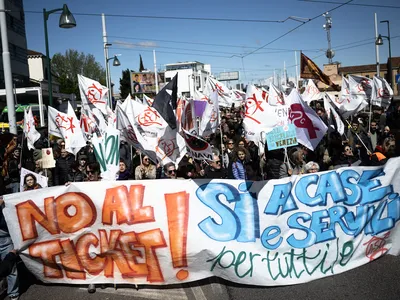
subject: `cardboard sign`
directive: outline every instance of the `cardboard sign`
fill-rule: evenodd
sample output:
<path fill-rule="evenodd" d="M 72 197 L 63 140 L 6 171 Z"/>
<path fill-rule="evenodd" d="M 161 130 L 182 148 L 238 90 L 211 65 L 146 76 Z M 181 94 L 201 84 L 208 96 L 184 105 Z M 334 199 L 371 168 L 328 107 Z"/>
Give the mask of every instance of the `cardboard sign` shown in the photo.
<path fill-rule="evenodd" d="M 53 153 L 53 149 L 51 148 L 46 148 L 42 149 L 42 167 L 45 169 L 54 168 L 56 163 L 54 159 Z"/>

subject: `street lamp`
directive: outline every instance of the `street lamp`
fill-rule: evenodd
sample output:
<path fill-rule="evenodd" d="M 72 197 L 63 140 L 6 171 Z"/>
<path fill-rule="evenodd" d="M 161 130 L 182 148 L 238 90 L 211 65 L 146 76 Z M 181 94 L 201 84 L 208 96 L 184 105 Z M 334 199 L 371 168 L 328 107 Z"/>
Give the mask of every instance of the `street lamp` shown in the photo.
<path fill-rule="evenodd" d="M 55 12 L 62 11 L 59 21 L 59 27 L 62 28 L 67 28 L 65 29 L 76 27 L 76 22 L 74 17 L 70 11 L 69 11 L 68 7 L 65 3 L 62 8 L 55 9 L 48 11 L 45 9 L 43 9 L 44 27 L 45 38 L 46 58 L 48 78 L 49 103 L 50 106 L 53 106 L 52 84 L 51 65 L 49 50 L 48 39 L 47 20 L 48 22 L 49 15 Z"/>
<path fill-rule="evenodd" d="M 381 23 L 387 23 L 388 32 L 388 36 L 384 36 L 380 34 L 379 34 L 377 39 L 376 40 L 375 44 L 379 46 L 383 45 L 383 38 L 386 38 L 388 41 L 389 52 L 388 67 L 388 72 L 387 76 L 388 82 L 392 87 L 392 75 L 393 77 L 392 70 L 392 63 L 391 48 L 390 29 L 390 25 L 388 20 L 385 20 L 380 22 Z"/>
<path fill-rule="evenodd" d="M 117 56 L 119 56 L 122 54 L 117 54 L 110 58 L 108 56 L 108 47 L 112 46 L 112 44 L 110 43 L 106 43 L 104 44 L 104 48 L 106 67 L 106 85 L 109 91 L 108 94 L 108 104 L 111 109 L 112 107 L 112 90 L 111 73 L 109 67 L 109 61 L 112 60 L 113 60 L 113 66 L 120 66 L 121 64 Z"/>

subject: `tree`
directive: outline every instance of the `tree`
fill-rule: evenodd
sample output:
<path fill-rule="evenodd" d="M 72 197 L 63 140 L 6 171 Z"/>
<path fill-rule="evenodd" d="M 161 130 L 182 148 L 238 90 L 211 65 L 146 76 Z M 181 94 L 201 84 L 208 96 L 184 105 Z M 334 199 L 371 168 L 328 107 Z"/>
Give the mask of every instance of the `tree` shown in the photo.
<path fill-rule="evenodd" d="M 91 54 L 86 54 L 82 52 L 79 53 L 77 50 L 70 49 L 65 52 L 64 55 L 60 53 L 56 53 L 51 60 L 52 70 L 52 74 L 58 79 L 56 79 L 60 84 L 60 92 L 68 94 L 74 93 L 79 99 L 80 97 L 77 74 L 79 74 L 100 82 L 102 85 L 106 85 L 105 70 L 100 63 L 96 62 L 95 57 Z"/>
<path fill-rule="evenodd" d="M 120 78 L 120 94 L 122 99 L 125 99 L 131 91 L 131 85 L 130 70 L 128 69 L 122 71 L 122 78 Z"/>

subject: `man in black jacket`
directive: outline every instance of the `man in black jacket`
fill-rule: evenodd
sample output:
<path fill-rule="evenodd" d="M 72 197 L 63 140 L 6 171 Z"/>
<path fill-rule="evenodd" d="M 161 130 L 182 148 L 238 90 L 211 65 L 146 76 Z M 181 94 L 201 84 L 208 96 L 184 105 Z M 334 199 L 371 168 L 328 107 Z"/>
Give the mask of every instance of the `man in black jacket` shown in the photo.
<path fill-rule="evenodd" d="M 56 160 L 56 164 L 54 174 L 54 182 L 55 186 L 60 185 L 64 185 L 67 181 L 68 183 L 68 175 L 71 171 L 71 167 L 74 162 L 75 161 L 74 156 L 67 152 L 64 147 L 64 149 L 61 149 L 61 156 Z"/>
<path fill-rule="evenodd" d="M 204 171 L 205 173 L 204 177 L 210 179 L 226 179 L 227 177 L 227 171 L 226 169 L 222 167 L 221 160 L 219 156 L 214 154 L 213 157 L 213 162 L 209 164 L 211 165 L 206 166 L 206 167 Z"/>

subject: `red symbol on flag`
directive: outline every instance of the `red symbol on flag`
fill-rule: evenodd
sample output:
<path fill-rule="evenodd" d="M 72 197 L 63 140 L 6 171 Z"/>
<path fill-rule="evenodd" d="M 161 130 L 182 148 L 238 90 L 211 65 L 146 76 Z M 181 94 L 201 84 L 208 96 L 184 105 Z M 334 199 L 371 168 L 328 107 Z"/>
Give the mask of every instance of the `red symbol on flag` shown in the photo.
<path fill-rule="evenodd" d="M 155 124 L 160 126 L 162 125 L 161 123 L 160 116 L 156 110 L 151 108 L 152 107 L 147 107 L 144 111 L 137 116 L 137 120 L 140 125 L 143 126 L 150 126 Z"/>
<path fill-rule="evenodd" d="M 178 148 L 175 144 L 175 139 L 164 139 L 160 138 L 157 147 L 157 152 L 162 153 L 164 153 L 164 157 L 161 158 L 163 159 L 166 157 L 172 156 L 176 148 L 177 150 Z M 161 150 L 162 152 L 158 151 Z"/>
<path fill-rule="evenodd" d="M 262 103 L 262 101 L 258 101 L 254 92 L 252 97 L 248 97 L 247 100 L 245 104 L 245 117 L 249 118 L 256 122 L 256 123 L 261 124 L 258 120 L 253 117 L 252 116 L 259 110 L 263 112 L 264 110 L 261 105 Z"/>
<path fill-rule="evenodd" d="M 97 87 L 93 82 L 92 86 L 89 86 L 87 92 L 87 99 L 93 104 L 99 103 L 104 104 L 107 102 L 104 100 L 103 99 L 103 89 L 99 87 Z"/>
<path fill-rule="evenodd" d="M 71 130 L 72 135 L 74 132 L 74 130 L 72 130 L 76 127 L 73 123 L 73 117 L 65 116 L 63 116 L 59 114 L 56 115 L 55 121 L 58 128 L 62 128 L 66 130 L 66 131 Z"/>
<path fill-rule="evenodd" d="M 303 108 L 301 104 L 297 103 L 291 105 L 291 110 L 289 116 L 289 120 L 291 120 L 294 125 L 298 128 L 303 128 L 307 129 L 310 139 L 314 139 L 318 137 L 317 136 L 316 131 L 320 129 L 319 128 L 314 126 L 312 122 L 306 113 L 305 113 Z"/>

